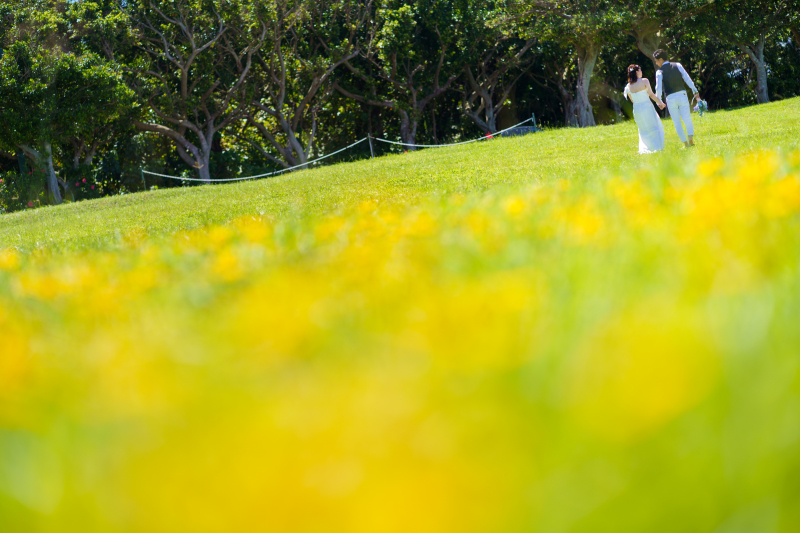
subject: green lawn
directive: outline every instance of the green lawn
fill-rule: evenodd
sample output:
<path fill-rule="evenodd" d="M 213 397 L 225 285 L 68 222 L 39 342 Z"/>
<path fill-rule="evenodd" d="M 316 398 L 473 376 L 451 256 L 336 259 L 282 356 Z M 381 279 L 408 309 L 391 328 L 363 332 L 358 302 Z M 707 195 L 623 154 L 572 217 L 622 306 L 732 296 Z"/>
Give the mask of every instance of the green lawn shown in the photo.
<path fill-rule="evenodd" d="M 0 220 L 0 531 L 51 533 L 279 532 L 284 533 L 719 533 L 800 531 L 800 326 L 800 99 L 696 118 L 698 149 L 681 151 L 670 123 L 666 123 L 668 151 L 640 157 L 634 124 L 557 131 L 332 166 L 258 182 L 157 191 L 5 215 Z"/>
<path fill-rule="evenodd" d="M 274 219 L 313 217 L 345 209 L 366 200 L 387 204 L 411 205 L 423 198 L 457 192 L 478 194 L 491 188 L 558 179 L 585 179 L 597 176 L 604 170 L 627 173 L 663 165 L 690 166 L 703 157 L 728 156 L 771 148 L 794 150 L 800 146 L 800 98 L 780 102 L 694 117 L 698 148 L 690 152 L 682 151 L 670 119 L 664 121 L 668 147 L 663 153 L 644 156 L 637 155 L 638 143 L 635 124 L 631 121 L 620 125 L 584 129 L 558 129 L 523 137 L 499 139 L 450 148 L 433 149 L 353 163 L 340 164 L 253 182 L 153 191 L 4 215 L 0 219 L 0 247 L 64 249 L 100 248 L 114 244 L 128 231 L 141 228 L 153 236 L 225 221 L 241 215 L 262 213 Z"/>

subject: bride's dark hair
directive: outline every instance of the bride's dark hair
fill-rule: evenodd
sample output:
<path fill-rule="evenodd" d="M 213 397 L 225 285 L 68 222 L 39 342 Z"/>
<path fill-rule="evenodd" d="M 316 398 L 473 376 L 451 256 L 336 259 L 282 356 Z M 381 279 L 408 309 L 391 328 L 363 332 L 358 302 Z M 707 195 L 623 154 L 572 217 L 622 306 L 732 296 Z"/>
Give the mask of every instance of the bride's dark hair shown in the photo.
<path fill-rule="evenodd" d="M 641 70 L 641 66 L 634 64 L 632 64 L 628 66 L 627 72 L 629 83 L 633 83 L 637 81 L 638 79 L 636 72 Z"/>

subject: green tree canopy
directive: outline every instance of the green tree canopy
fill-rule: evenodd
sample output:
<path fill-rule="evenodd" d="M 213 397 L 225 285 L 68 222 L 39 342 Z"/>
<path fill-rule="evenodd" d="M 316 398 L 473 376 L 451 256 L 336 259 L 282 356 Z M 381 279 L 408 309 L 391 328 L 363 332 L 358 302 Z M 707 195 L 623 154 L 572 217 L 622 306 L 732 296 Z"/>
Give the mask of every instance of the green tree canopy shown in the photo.
<path fill-rule="evenodd" d="M 17 39 L 5 50 L 0 62 L 0 122 L 6 126 L 0 131 L 0 144 L 8 150 L 21 149 L 47 171 L 49 191 L 56 203 L 61 203 L 62 197 L 53 159 L 55 145 L 70 144 L 80 147 L 79 160 L 85 151 L 84 162 L 90 161 L 99 146 L 109 140 L 108 134 L 124 115 L 129 114 L 133 106 L 132 92 L 123 85 L 119 66 L 89 52 L 78 55 L 69 50 L 68 23 L 55 9 L 45 10 L 43 5 L 36 5 L 40 10 L 21 10 L 16 13 L 13 30 Z M 61 185 L 66 191 L 68 184 L 60 179 Z"/>

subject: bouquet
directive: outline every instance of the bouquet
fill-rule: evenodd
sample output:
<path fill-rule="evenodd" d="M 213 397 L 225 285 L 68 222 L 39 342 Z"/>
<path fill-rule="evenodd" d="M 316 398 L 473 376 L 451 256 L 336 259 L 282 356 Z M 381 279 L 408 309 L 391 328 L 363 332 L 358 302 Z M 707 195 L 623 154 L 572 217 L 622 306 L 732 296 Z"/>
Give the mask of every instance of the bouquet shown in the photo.
<path fill-rule="evenodd" d="M 699 113 L 700 117 L 702 117 L 704 113 L 709 110 L 708 109 L 707 103 L 705 100 L 699 99 L 697 103 L 693 109 L 694 111 Z"/>

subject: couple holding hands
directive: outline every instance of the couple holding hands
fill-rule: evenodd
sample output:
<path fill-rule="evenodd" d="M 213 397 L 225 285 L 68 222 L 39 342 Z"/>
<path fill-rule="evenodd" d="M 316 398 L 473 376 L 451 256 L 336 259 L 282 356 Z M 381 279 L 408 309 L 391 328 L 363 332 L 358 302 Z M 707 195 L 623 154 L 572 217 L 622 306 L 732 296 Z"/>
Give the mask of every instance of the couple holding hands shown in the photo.
<path fill-rule="evenodd" d="M 654 94 L 649 80 L 642 77 L 641 66 L 632 64 L 628 68 L 629 83 L 624 90 L 625 97 L 630 99 L 633 104 L 634 118 L 639 130 L 639 153 L 649 153 L 663 150 L 665 146 L 665 137 L 663 124 L 649 100 L 651 99 L 662 109 L 668 107 L 678 136 L 686 148 L 694 146 L 694 136 L 693 125 L 690 114 L 691 109 L 685 86 L 688 86 L 699 101 L 699 94 L 693 82 L 680 63 L 670 62 L 666 51 L 658 49 L 653 53 L 658 70 L 656 72 L 656 90 Z M 666 105 L 659 99 L 663 91 L 666 95 Z M 687 128 L 684 134 L 684 123 Z"/>

